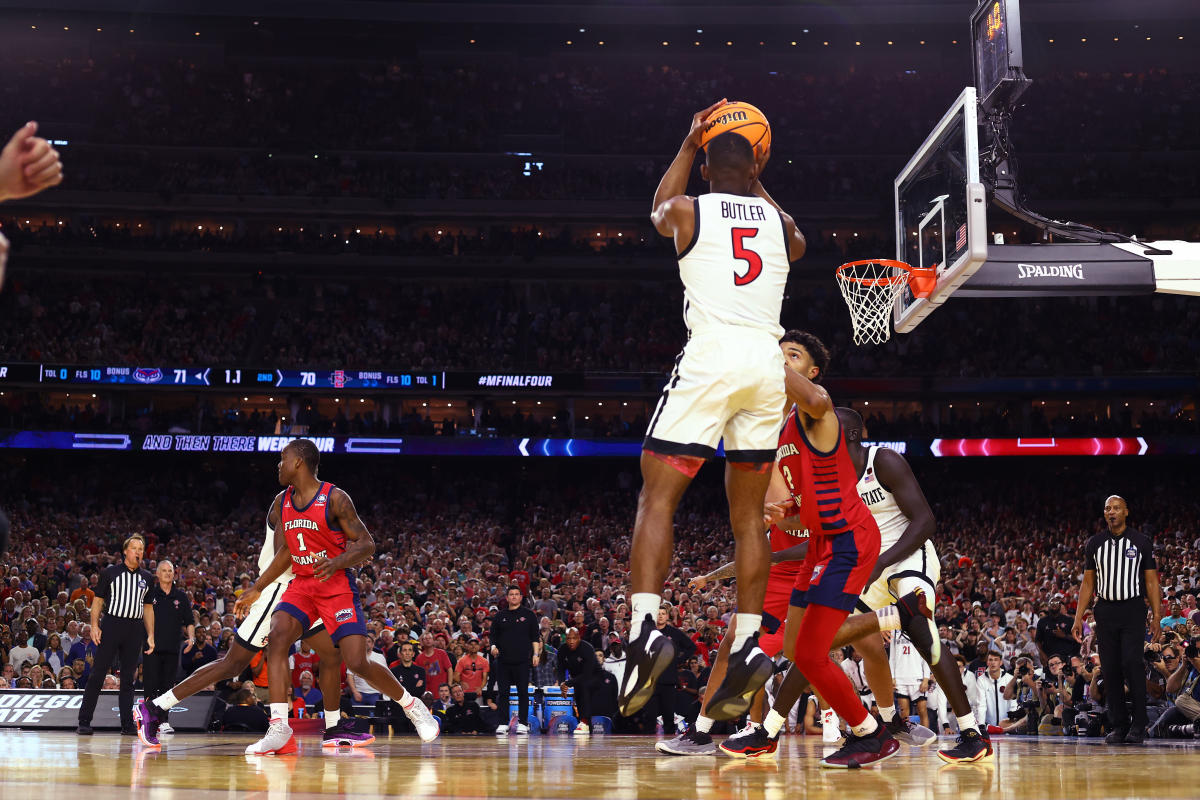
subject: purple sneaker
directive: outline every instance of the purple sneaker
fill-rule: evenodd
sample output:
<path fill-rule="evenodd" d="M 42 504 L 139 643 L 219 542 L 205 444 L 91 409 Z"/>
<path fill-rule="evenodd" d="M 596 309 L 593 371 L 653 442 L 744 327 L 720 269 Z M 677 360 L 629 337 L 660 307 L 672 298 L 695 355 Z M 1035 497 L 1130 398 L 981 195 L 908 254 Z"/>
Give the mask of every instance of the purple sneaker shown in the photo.
<path fill-rule="evenodd" d="M 143 744 L 149 746 L 161 746 L 158 737 L 158 732 L 161 722 L 159 716 L 160 710 L 152 703 L 140 698 L 134 706 L 133 713 L 137 735 Z"/>
<path fill-rule="evenodd" d="M 342 747 L 360 747 L 368 745 L 375 741 L 375 737 L 368 732 L 356 732 L 346 725 L 345 721 L 340 721 L 334 727 L 326 729 L 324 733 L 322 746 L 331 748 Z"/>

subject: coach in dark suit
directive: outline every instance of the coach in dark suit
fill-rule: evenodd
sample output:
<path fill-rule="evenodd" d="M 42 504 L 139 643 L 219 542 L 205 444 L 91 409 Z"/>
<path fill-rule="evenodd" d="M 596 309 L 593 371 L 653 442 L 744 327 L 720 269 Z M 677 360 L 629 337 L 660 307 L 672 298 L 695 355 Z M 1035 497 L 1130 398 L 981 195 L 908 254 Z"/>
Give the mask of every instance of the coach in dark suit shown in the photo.
<path fill-rule="evenodd" d="M 1160 636 L 1161 592 L 1155 560 L 1149 538 L 1126 525 L 1129 509 L 1124 498 L 1114 495 L 1105 500 L 1104 516 L 1108 530 L 1089 539 L 1085 548 L 1085 567 L 1072 633 L 1081 642 L 1083 618 L 1094 594 L 1096 598 L 1095 612 L 1096 639 L 1104 681 L 1106 701 L 1111 731 L 1106 738 L 1107 743 L 1140 743 L 1145 739 L 1147 723 L 1147 692 L 1143 656 L 1147 630 L 1145 597 L 1149 599 L 1152 615 L 1150 622 L 1151 642 Z M 1125 683 L 1129 684 L 1132 703 L 1132 720 L 1126 706 Z"/>
<path fill-rule="evenodd" d="M 147 654 L 154 651 L 154 610 L 146 598 L 155 576 L 140 567 L 144 551 L 144 540 L 139 536 L 132 536 L 123 542 L 123 562 L 105 568 L 100 574 L 91 611 L 92 636 L 98 647 L 81 704 L 78 720 L 80 735 L 92 735 L 91 723 L 107 671 L 118 656 L 120 661 L 120 682 L 119 707 L 123 734 L 136 735 L 132 713 L 136 668 L 145 644 Z"/>

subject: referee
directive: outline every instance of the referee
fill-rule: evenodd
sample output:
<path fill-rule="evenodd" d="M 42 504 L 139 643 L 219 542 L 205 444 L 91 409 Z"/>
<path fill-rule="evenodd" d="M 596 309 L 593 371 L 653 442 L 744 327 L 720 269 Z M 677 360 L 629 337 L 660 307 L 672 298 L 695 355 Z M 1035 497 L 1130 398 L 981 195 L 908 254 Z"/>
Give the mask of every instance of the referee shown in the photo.
<path fill-rule="evenodd" d="M 1085 547 L 1085 566 L 1072 633 L 1077 641 L 1082 641 L 1083 618 L 1094 594 L 1097 600 L 1094 612 L 1096 635 L 1111 731 L 1106 738 L 1108 744 L 1144 742 L 1147 724 L 1147 693 L 1143 656 L 1146 639 L 1146 612 L 1143 598 L 1148 597 L 1152 611 L 1150 626 L 1153 641 L 1160 636 L 1161 593 L 1156 565 L 1149 538 L 1126 525 L 1128 506 L 1124 498 L 1114 495 L 1105 500 L 1104 517 L 1108 530 L 1089 539 Z M 1126 705 L 1126 682 L 1132 696 L 1132 720 Z"/>
<path fill-rule="evenodd" d="M 146 596 L 155 579 L 150 572 L 140 567 L 144 551 L 144 540 L 139 534 L 125 540 L 123 547 L 124 562 L 109 566 L 100 573 L 91 610 L 92 638 L 98 646 L 81 705 L 78 720 L 78 735 L 93 734 L 91 723 L 105 677 L 115 657 L 119 656 L 120 668 L 119 706 L 122 734 L 136 735 L 133 718 L 134 681 L 143 643 L 148 642 L 147 655 L 154 650 L 154 609 Z M 108 607 L 101 623 L 101 611 Z"/>

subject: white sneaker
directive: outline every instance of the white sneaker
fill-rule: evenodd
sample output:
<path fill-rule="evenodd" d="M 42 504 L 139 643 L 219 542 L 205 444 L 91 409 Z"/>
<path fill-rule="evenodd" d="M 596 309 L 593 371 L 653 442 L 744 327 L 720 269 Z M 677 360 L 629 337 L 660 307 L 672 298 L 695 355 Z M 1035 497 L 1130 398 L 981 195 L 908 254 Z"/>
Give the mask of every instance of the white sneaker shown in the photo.
<path fill-rule="evenodd" d="M 277 719 L 272 721 L 266 735 L 256 743 L 247 747 L 245 753 L 249 755 L 289 754 L 294 753 L 299 749 L 292 732 L 286 721 L 282 719 Z"/>
<path fill-rule="evenodd" d="M 516 727 L 516 733 L 519 735 L 528 735 L 529 731 L 528 725 L 523 723 L 519 723 Z"/>
<path fill-rule="evenodd" d="M 415 699 L 410 707 L 401 706 L 405 714 L 415 727 L 422 742 L 431 742 L 440 736 L 440 726 L 424 703 L 420 699 Z"/>
<path fill-rule="evenodd" d="M 496 729 L 495 734 L 498 736 L 504 735 L 508 735 L 509 731 L 509 725 L 501 725 Z"/>
<path fill-rule="evenodd" d="M 590 736 L 591 734 L 590 726 L 584 722 L 580 722 L 574 730 L 574 735 L 579 736 Z"/>
<path fill-rule="evenodd" d="M 158 731 L 159 735 L 165 734 L 169 735 L 175 733 L 174 729 L 167 723 L 165 722 L 160 725 Z"/>

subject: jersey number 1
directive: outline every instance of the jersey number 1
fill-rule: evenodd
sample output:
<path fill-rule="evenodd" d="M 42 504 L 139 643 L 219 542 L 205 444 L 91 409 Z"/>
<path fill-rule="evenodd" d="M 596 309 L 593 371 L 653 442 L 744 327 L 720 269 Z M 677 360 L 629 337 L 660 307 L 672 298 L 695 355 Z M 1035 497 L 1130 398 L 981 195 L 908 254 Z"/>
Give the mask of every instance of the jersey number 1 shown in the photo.
<path fill-rule="evenodd" d="M 749 267 L 745 275 L 734 275 L 734 282 L 736 286 L 743 286 L 752 282 L 761 274 L 763 266 L 761 256 L 756 252 L 744 246 L 744 239 L 756 237 L 759 229 L 755 228 L 732 228 L 732 245 L 734 258 L 745 261 Z"/>
<path fill-rule="evenodd" d="M 304 542 L 303 533 L 299 532 L 296 535 L 300 551 L 305 551 L 306 547 Z"/>

